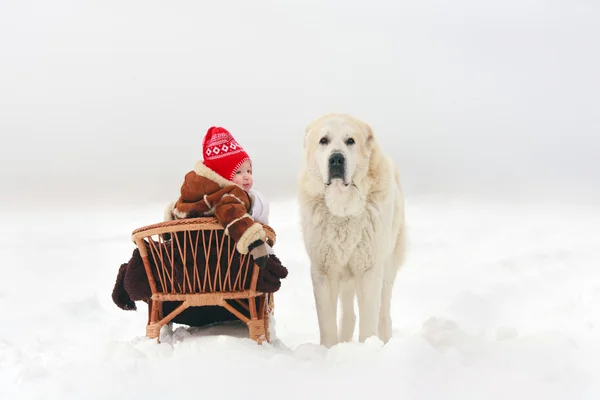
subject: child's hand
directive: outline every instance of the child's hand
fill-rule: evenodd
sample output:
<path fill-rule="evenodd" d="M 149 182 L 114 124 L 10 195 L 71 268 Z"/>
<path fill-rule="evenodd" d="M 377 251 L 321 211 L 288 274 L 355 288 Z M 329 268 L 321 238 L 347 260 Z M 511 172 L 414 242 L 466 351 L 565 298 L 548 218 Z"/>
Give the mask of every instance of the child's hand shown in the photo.
<path fill-rule="evenodd" d="M 277 292 L 281 287 L 281 280 L 287 277 L 289 271 L 282 264 L 275 254 L 270 254 L 268 260 L 266 267 L 260 272 L 256 287 L 258 291 L 270 293 Z"/>
<path fill-rule="evenodd" d="M 253 257 L 256 264 L 258 265 L 260 269 L 264 269 L 267 263 L 269 256 L 265 243 L 261 240 L 256 240 L 248 246 L 249 252 Z"/>

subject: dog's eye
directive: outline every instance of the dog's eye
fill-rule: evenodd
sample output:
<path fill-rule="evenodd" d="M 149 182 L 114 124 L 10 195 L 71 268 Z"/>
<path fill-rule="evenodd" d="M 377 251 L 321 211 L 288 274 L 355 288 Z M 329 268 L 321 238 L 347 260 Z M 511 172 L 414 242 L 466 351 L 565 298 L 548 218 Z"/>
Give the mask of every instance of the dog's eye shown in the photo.
<path fill-rule="evenodd" d="M 350 139 L 347 139 L 346 143 L 347 145 L 351 145 L 355 144 L 355 140 L 352 138 L 348 138 Z"/>
<path fill-rule="evenodd" d="M 321 138 L 319 143 L 323 145 L 325 145 L 329 143 L 329 141 L 327 137 L 322 137 L 324 138 Z"/>

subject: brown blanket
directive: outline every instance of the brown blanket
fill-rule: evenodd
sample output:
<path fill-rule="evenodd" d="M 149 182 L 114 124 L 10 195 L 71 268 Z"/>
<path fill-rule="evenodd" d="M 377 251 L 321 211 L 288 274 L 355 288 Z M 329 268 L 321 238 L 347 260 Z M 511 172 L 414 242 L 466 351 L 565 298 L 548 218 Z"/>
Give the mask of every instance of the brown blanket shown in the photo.
<path fill-rule="evenodd" d="M 112 295 L 113 302 L 122 310 L 136 310 L 135 301 L 147 301 L 151 296 L 151 291 L 139 249 L 136 247 L 130 260 L 120 266 Z M 190 307 L 173 321 L 194 326 L 200 326 L 210 323 L 237 319 L 230 313 L 221 307 Z M 262 292 L 273 293 L 279 290 L 281 286 L 281 279 L 286 278 L 288 272 L 275 255 L 271 255 L 265 268 L 260 270 L 257 283 L 257 290 Z M 203 276 L 205 261 L 205 245 L 208 252 L 210 273 L 214 274 L 218 259 L 220 255 L 222 269 L 226 268 L 228 255 L 225 250 L 219 255 L 215 246 L 209 246 L 200 240 L 197 247 L 197 262 L 200 276 Z M 193 265 L 192 249 L 188 247 L 185 265 L 178 255 L 172 260 L 174 275 L 173 283 L 176 288 L 184 283 L 184 267 L 191 276 Z M 240 253 L 234 252 L 230 273 L 235 277 L 240 267 Z M 152 255 L 149 257 L 155 282 L 159 291 L 163 290 Z M 165 302 L 163 311 L 167 313 L 181 303 L 179 302 Z M 251 280 L 249 275 L 243 289 L 249 289 Z M 170 246 L 170 242 L 166 242 L 157 246 Z M 168 281 L 166 290 L 171 290 L 171 285 Z"/>

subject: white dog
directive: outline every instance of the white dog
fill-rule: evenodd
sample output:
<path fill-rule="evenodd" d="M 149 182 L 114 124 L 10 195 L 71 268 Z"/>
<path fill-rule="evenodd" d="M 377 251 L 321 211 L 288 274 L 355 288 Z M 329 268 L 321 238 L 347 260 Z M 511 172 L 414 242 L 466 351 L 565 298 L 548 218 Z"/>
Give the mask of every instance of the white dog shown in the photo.
<path fill-rule="evenodd" d="M 311 273 L 322 346 L 330 347 L 339 342 L 351 341 L 355 326 L 354 297 L 356 293 L 359 313 L 359 339 L 362 343 L 370 336 L 376 335 L 386 344 L 392 335 L 390 308 L 394 281 L 404 254 L 404 201 L 397 170 L 392 161 L 380 148 L 369 125 L 346 114 L 328 114 L 315 120 L 306 128 L 304 141 L 305 157 L 299 180 L 299 200 L 304 243 L 311 262 Z M 339 333 L 337 327 L 337 297 L 341 298 L 341 321 Z"/>

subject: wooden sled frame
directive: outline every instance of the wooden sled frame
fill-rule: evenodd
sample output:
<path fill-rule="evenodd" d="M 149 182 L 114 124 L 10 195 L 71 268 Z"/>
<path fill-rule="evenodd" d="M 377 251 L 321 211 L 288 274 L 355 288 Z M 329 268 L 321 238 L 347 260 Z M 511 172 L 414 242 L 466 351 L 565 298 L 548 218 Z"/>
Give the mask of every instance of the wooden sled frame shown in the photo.
<path fill-rule="evenodd" d="M 169 221 L 142 227 L 133 231 L 132 239 L 140 251 L 152 295 L 148 300 L 148 321 L 145 335 L 160 342 L 160 329 L 188 307 L 213 306 L 222 306 L 248 326 L 250 338 L 260 344 L 264 341 L 270 342 L 269 316 L 273 314 L 274 306 L 273 294 L 256 291 L 259 269 L 250 255 L 239 255 L 240 265 L 238 274 L 231 273 L 233 255 L 236 250 L 232 240 L 226 235 L 222 234 L 219 239 L 215 232 L 225 230 L 216 218 L 204 217 Z M 197 248 L 199 237 L 211 248 L 215 246 L 218 256 L 217 262 L 221 263 L 223 255 L 227 261 L 225 269 L 217 265 L 214 273 L 209 270 L 208 252 L 205 256 L 204 272 L 202 277 L 198 269 Z M 177 256 L 186 266 L 186 259 L 193 262 L 193 269 L 191 273 L 183 268 L 183 285 L 173 283 L 174 274 L 171 261 Z M 179 301 L 183 303 L 167 315 L 163 315 L 162 303 L 166 301 Z M 263 225 L 269 245 L 274 246 L 276 238 L 275 232 L 267 225 Z M 153 262 L 163 290 L 159 291 L 152 270 L 151 258 Z M 243 311 L 233 307 L 231 302 L 236 302 Z M 248 277 L 251 281 L 248 289 L 245 289 Z M 192 261 L 188 258 L 191 251 Z M 247 305 L 242 299 L 248 299 Z"/>

